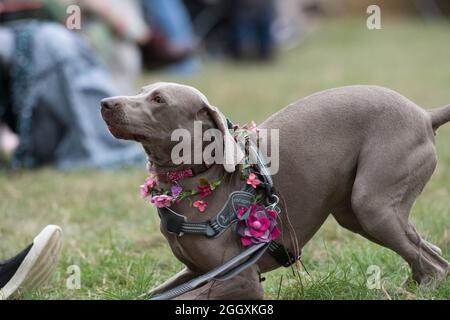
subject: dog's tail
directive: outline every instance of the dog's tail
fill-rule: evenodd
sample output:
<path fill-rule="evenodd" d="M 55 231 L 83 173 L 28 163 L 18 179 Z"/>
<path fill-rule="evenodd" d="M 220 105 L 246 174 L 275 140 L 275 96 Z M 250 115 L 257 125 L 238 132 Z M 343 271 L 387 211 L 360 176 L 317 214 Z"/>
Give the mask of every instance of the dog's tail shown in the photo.
<path fill-rule="evenodd" d="M 432 126 L 435 131 L 441 126 L 450 121 L 450 105 L 447 105 L 447 106 L 436 109 L 430 110 L 430 114 Z"/>

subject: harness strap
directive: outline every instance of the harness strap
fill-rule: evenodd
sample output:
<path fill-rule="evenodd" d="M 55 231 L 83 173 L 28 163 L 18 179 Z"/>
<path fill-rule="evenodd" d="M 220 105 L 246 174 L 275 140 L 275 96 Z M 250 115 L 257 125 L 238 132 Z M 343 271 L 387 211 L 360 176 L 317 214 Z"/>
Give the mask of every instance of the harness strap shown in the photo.
<path fill-rule="evenodd" d="M 160 300 L 171 299 L 188 292 L 212 280 L 221 281 L 229 280 L 258 261 L 266 251 L 281 265 L 288 267 L 301 257 L 296 257 L 286 248 L 281 244 L 274 241 L 267 243 L 261 243 L 253 245 L 245 249 L 245 250 L 222 265 L 194 279 L 156 296 L 152 297 L 151 300 Z M 233 224 L 238 221 L 237 214 L 239 207 L 250 207 L 256 194 L 255 190 L 247 185 L 241 190 L 231 193 L 226 203 L 217 215 L 213 218 L 205 222 L 189 222 L 186 217 L 179 214 L 168 207 L 158 208 L 158 212 L 163 226 L 167 231 L 181 236 L 184 234 L 197 234 L 204 235 L 209 238 L 218 236 Z M 257 160 L 258 174 L 263 180 L 263 186 L 266 188 L 267 204 L 279 213 L 279 207 L 277 207 L 278 198 L 273 191 L 273 183 L 270 175 L 260 154 L 254 145 L 251 144 L 249 150 L 255 154 Z M 232 130 L 233 124 L 227 118 L 228 128 Z"/>
<path fill-rule="evenodd" d="M 295 263 L 295 261 L 300 259 L 301 255 L 301 251 L 300 253 L 298 257 L 297 257 L 285 247 L 281 244 L 275 241 L 271 241 L 269 245 L 267 250 L 272 257 L 281 265 L 285 267 L 288 267 Z"/>
<path fill-rule="evenodd" d="M 246 187 L 242 190 L 231 193 L 228 199 L 223 207 L 215 217 L 205 222 L 189 222 L 186 217 L 179 214 L 168 207 L 158 208 L 158 212 L 163 226 L 168 232 L 181 236 L 185 234 L 191 234 L 202 235 L 211 238 L 217 237 L 232 225 L 238 221 L 237 214 L 239 207 L 247 207 L 251 205 L 255 192 L 253 188 Z M 301 257 L 296 257 L 281 244 L 275 241 L 270 241 L 267 252 L 282 266 L 288 267 Z"/>
<path fill-rule="evenodd" d="M 158 212 L 163 225 L 169 232 L 174 233 L 180 236 L 191 233 L 204 235 L 209 238 L 216 237 L 237 221 L 236 213 L 240 207 L 247 207 L 251 205 L 255 194 L 253 188 L 246 186 L 241 190 L 233 192 L 229 195 L 228 199 L 217 215 L 213 218 L 204 222 L 189 222 L 185 216 L 179 214 L 168 207 L 158 208 Z"/>

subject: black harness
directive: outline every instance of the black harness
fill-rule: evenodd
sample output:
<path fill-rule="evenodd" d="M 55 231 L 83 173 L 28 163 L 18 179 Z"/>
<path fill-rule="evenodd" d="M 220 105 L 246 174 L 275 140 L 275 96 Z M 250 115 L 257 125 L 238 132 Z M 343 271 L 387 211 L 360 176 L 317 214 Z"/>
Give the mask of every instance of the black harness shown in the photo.
<path fill-rule="evenodd" d="M 207 238 L 214 238 L 219 236 L 226 230 L 238 221 L 237 212 L 240 207 L 249 207 L 253 202 L 256 195 L 256 190 L 246 184 L 241 190 L 235 191 L 230 194 L 225 204 L 216 216 L 207 221 L 201 222 L 189 222 L 186 217 L 176 212 L 168 207 L 158 208 L 158 213 L 160 217 L 162 226 L 170 233 L 175 234 L 180 237 L 186 234 L 191 234 L 204 236 Z M 152 298 L 152 300 L 161 300 L 170 299 L 192 290 L 207 282 L 212 280 L 223 281 L 230 279 L 258 261 L 266 251 L 282 266 L 288 267 L 301 257 L 295 256 L 286 248 L 281 244 L 275 241 L 267 243 L 262 243 L 251 246 L 221 266 L 199 277 Z M 254 145 L 249 145 L 250 151 L 255 153 L 257 162 L 252 172 L 258 175 L 262 182 L 262 186 L 265 188 L 266 204 L 266 208 L 270 208 L 280 213 L 280 209 L 278 203 L 279 198 L 273 191 L 273 185 L 271 177 L 264 163 L 260 154 Z M 246 258 L 244 262 L 238 263 Z"/>
<path fill-rule="evenodd" d="M 245 186 L 242 190 L 232 192 L 229 196 L 227 201 L 217 215 L 209 220 L 204 222 L 189 222 L 185 216 L 179 214 L 168 207 L 160 208 L 158 210 L 162 226 L 169 232 L 181 236 L 188 234 L 202 235 L 208 238 L 214 238 L 219 236 L 226 230 L 238 221 L 237 212 L 240 207 L 249 207 L 253 202 L 256 193 L 254 189 L 249 186 Z M 288 267 L 298 259 L 281 244 L 275 241 L 271 241 L 267 249 L 268 252 L 281 266 Z M 277 205 L 278 197 L 273 195 L 276 202 L 269 203 L 268 207 L 273 207 L 278 213 L 280 211 Z"/>

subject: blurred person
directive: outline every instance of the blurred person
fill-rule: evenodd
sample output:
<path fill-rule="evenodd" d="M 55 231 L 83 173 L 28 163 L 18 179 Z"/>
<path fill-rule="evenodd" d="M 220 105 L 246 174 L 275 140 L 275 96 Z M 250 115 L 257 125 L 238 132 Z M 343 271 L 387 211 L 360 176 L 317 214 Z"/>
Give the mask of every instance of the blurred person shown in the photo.
<path fill-rule="evenodd" d="M 193 58 L 192 54 L 196 45 L 194 35 L 192 24 L 189 14 L 182 0 L 141 0 L 145 17 L 147 22 L 155 33 L 159 35 L 160 39 L 164 39 L 172 49 L 173 52 L 178 52 L 179 59 L 180 61 L 167 67 L 166 70 L 180 73 L 189 74 L 196 72 L 199 67 L 198 61 Z M 151 68 L 155 66 L 160 68 L 159 60 L 165 56 L 160 54 L 156 57 L 148 54 L 144 58 L 147 65 Z"/>
<path fill-rule="evenodd" d="M 82 11 L 83 21 L 81 33 L 104 62 L 121 92 L 130 93 L 135 91 L 133 86 L 143 67 L 150 69 L 157 69 L 181 61 L 192 54 L 192 46 L 181 46 L 171 40 L 160 31 L 157 24 L 150 27 L 146 20 L 142 8 L 141 0 L 43 0 L 61 23 L 67 18 L 66 10 L 68 5 L 73 4 L 79 5 Z M 176 18 L 165 16 L 164 23 L 169 19 Z"/>
<path fill-rule="evenodd" d="M 273 22 L 275 18 L 275 9 L 273 0 L 231 0 L 231 51 L 234 58 L 239 59 L 250 57 L 256 57 L 265 60 L 273 58 L 275 50 L 275 44 L 271 30 Z"/>
<path fill-rule="evenodd" d="M 197 33 L 205 43 L 205 48 L 214 55 L 220 57 L 226 54 L 230 54 L 236 59 L 253 58 L 268 59 L 274 56 L 277 41 L 273 29 L 277 32 L 286 30 L 285 23 L 275 23 L 278 18 L 281 11 L 279 7 L 286 8 L 286 0 L 281 1 L 267 0 L 263 1 L 255 0 L 185 0 L 191 16 L 195 22 L 194 26 Z M 287 10 L 292 10 L 294 0 L 287 0 L 292 7 Z"/>
<path fill-rule="evenodd" d="M 110 135 L 100 115 L 99 104 L 101 99 L 118 93 L 111 79 L 95 58 L 93 54 L 82 40 L 74 33 L 55 23 L 21 20 L 0 25 L 0 103 L 0 123 L 6 124 L 20 139 L 11 161 L 12 168 L 27 168 L 45 165 L 53 165 L 62 169 L 72 169 L 88 167 L 104 168 L 121 166 L 143 161 L 140 149 L 127 143 L 119 142 Z"/>
<path fill-rule="evenodd" d="M 73 31 L 80 34 L 95 52 L 100 61 L 106 66 L 115 84 L 122 93 L 129 94 L 135 91 L 135 84 L 142 70 L 141 55 L 139 45 L 143 45 L 151 40 L 151 31 L 144 20 L 140 8 L 138 0 L 130 0 L 126 1 L 118 0 L 42 0 L 51 14 L 54 20 L 64 23 L 68 16 L 66 9 L 68 6 L 74 4 L 79 6 L 81 10 L 81 29 Z"/>
<path fill-rule="evenodd" d="M 173 45 L 163 34 L 150 28 L 144 18 L 142 11 L 141 0 L 130 0 L 126 1 L 118 0 L 3 0 L 4 8 L 8 9 L 8 21 L 26 18 L 31 18 L 46 21 L 56 21 L 65 24 L 69 16 L 66 9 L 71 5 L 78 5 L 81 10 L 81 30 L 71 30 L 81 35 L 88 45 L 92 48 L 99 59 L 107 68 L 116 86 L 123 93 L 127 94 L 135 91 L 135 84 L 143 68 L 154 69 L 182 60 L 192 54 L 192 49 Z"/>
<path fill-rule="evenodd" d="M 8 299 L 38 288 L 45 283 L 52 274 L 56 266 L 62 245 L 63 240 L 62 235 L 62 231 L 58 226 L 52 225 L 48 225 L 34 238 L 33 242 L 20 252 L 11 258 L 6 260 L 0 261 L 0 300 Z"/>
<path fill-rule="evenodd" d="M 272 26 L 274 40 L 279 47 L 292 48 L 301 43 L 309 29 L 312 27 L 312 17 L 320 12 L 320 8 L 318 5 L 316 0 L 285 0 L 283 1 L 275 1 L 275 5 L 276 17 Z"/>
<path fill-rule="evenodd" d="M 160 29 L 157 24 L 149 26 L 142 8 L 141 0 L 131 0 L 127 1 L 119 0 L 46 0 L 51 2 L 74 3 L 79 4 L 83 10 L 88 11 L 88 31 L 82 31 L 88 35 L 89 41 L 105 60 L 110 70 L 116 75 L 115 79 L 121 78 L 124 73 L 129 73 L 133 70 L 136 79 L 142 66 L 148 69 L 160 68 L 182 60 L 191 55 L 193 51 L 192 46 L 182 45 L 170 40 Z M 177 17 L 164 16 L 164 23 Z M 118 82 L 128 82 L 122 79 Z M 104 38 L 100 39 L 103 34 Z"/>

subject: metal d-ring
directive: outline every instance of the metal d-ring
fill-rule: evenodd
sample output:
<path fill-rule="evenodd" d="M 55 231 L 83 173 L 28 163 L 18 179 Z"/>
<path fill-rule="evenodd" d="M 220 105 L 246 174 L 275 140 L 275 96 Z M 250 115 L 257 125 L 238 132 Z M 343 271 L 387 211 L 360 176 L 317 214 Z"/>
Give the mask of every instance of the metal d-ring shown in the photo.
<path fill-rule="evenodd" d="M 278 205 L 279 201 L 280 200 L 278 196 L 274 194 L 273 193 L 270 197 L 271 200 L 275 199 L 276 200 L 271 203 L 268 197 L 267 201 L 268 199 L 267 203 L 268 201 L 268 207 L 271 207 L 273 209 Z"/>

